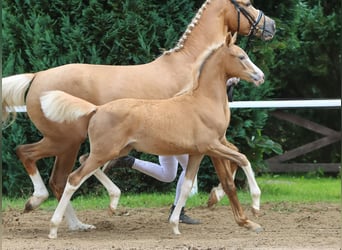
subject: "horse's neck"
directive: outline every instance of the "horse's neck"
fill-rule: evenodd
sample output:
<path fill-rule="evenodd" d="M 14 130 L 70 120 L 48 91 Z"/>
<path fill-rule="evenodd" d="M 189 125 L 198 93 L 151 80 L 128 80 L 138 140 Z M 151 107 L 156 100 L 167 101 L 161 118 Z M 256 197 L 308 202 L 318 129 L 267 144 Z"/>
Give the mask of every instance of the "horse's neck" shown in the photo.
<path fill-rule="evenodd" d="M 203 98 L 210 99 L 214 102 L 222 104 L 227 102 L 226 85 L 226 74 L 224 68 L 221 64 L 224 59 L 220 53 L 215 53 L 212 57 L 208 59 L 208 60 L 205 64 L 202 69 L 199 77 L 194 84 L 193 95 L 198 99 Z"/>
<path fill-rule="evenodd" d="M 225 1 L 217 0 L 213 0 L 208 4 L 207 4 L 201 15 L 195 23 L 193 22 L 189 25 L 194 27 L 187 30 L 186 38 L 182 37 L 181 48 L 176 51 L 171 53 L 172 56 L 185 58 L 189 61 L 194 62 L 198 56 L 202 53 L 211 45 L 215 43 L 219 43 L 223 41 L 227 33 L 228 29 L 227 24 L 225 24 L 223 12 Z"/>

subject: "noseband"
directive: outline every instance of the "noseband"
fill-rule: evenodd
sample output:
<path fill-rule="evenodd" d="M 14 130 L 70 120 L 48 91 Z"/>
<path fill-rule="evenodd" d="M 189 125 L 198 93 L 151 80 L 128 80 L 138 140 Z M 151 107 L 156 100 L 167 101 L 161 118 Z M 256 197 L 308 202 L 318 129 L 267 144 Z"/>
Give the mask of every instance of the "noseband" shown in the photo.
<path fill-rule="evenodd" d="M 264 18 L 264 22 L 262 30 L 262 35 L 264 34 L 266 22 L 264 13 L 260 10 L 257 18 L 255 21 L 254 19 L 250 13 L 244 8 L 240 6 L 238 2 L 235 0 L 231 0 L 231 2 L 235 7 L 238 13 L 238 25 L 237 32 L 239 32 L 240 28 L 240 13 L 242 13 L 248 21 L 249 22 L 251 26 L 248 36 L 248 40 L 246 45 L 246 49 L 248 47 L 250 40 L 253 35 L 259 28 L 257 27 L 263 16 Z"/>

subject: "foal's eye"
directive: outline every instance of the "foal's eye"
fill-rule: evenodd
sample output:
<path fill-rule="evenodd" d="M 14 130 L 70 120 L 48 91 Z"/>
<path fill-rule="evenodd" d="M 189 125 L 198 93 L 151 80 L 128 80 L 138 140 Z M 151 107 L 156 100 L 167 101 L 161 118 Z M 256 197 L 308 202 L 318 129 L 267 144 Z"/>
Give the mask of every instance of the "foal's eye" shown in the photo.
<path fill-rule="evenodd" d="M 237 57 L 241 60 L 244 60 L 246 57 L 243 55 Z"/>

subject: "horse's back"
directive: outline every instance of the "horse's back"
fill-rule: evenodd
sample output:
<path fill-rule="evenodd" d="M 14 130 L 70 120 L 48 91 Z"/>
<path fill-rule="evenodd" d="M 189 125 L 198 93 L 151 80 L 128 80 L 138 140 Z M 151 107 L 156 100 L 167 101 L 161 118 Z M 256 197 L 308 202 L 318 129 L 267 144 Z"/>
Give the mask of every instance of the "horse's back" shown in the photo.
<path fill-rule="evenodd" d="M 173 96 L 179 89 L 168 89 L 173 84 L 174 80 L 168 79 L 167 75 L 164 71 L 169 69 L 161 69 L 158 64 L 153 62 L 145 64 L 121 66 L 123 65 L 104 65 L 82 64 L 69 64 L 49 69 L 44 71 L 38 72 L 30 88 L 28 95 L 27 105 L 30 106 L 30 95 L 34 99 L 38 99 L 42 92 L 56 90 L 60 90 L 93 103 L 97 105 L 101 105 L 110 101 L 123 98 L 144 98 L 148 99 L 163 98 L 167 98 Z M 164 77 L 163 81 L 157 78 L 159 72 Z"/>
<path fill-rule="evenodd" d="M 53 68 L 36 73 L 26 97 L 26 101 L 27 111 L 31 120 L 44 135 L 62 133 L 72 131 L 73 132 L 84 129 L 84 125 L 80 128 L 81 124 L 74 122 L 67 125 L 66 124 L 54 123 L 46 119 L 41 109 L 39 100 L 43 93 L 49 91 L 60 90 L 77 97 L 83 99 L 96 105 L 101 105 L 116 100 L 124 98 L 163 99 L 171 97 L 177 93 L 188 80 L 187 67 L 182 66 L 180 70 L 170 72 L 170 68 L 165 66 L 166 63 L 161 57 L 154 61 L 146 64 L 125 66 L 113 65 L 73 64 L 69 64 Z M 178 77 L 177 81 L 174 77 Z"/>

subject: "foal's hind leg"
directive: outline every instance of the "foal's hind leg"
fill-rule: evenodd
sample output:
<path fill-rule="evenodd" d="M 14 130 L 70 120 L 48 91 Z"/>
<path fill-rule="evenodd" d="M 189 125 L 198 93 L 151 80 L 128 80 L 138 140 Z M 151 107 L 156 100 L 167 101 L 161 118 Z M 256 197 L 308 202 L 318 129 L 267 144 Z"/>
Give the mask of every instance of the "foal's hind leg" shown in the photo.
<path fill-rule="evenodd" d="M 189 155 L 188 165 L 186 169 L 185 178 L 182 185 L 180 195 L 175 207 L 170 217 L 169 221 L 172 226 L 173 232 L 175 234 L 180 234 L 179 228 L 178 228 L 181 209 L 181 208 L 185 206 L 186 201 L 191 191 L 193 185 L 194 179 L 198 171 L 200 163 L 203 158 L 203 155 L 195 155 L 197 156 Z"/>
<path fill-rule="evenodd" d="M 94 158 L 91 153 L 87 160 L 77 169 L 70 174 L 67 181 L 63 194 L 53 215 L 51 221 L 49 238 L 57 238 L 57 231 L 60 224 L 62 220 L 64 213 L 65 213 L 71 198 L 74 193 L 82 184 L 82 183 L 92 175 L 95 174 L 99 167 L 105 163 L 105 161 L 103 161 L 99 158 Z"/>
<path fill-rule="evenodd" d="M 76 142 L 67 147 L 65 142 L 63 145 L 63 151 L 62 147 L 57 144 L 53 145 L 56 147 L 59 147 L 61 151 L 58 154 L 55 161 L 49 183 L 50 187 L 54 194 L 57 199 L 60 200 L 64 190 L 67 179 L 72 170 L 73 166 L 74 166 L 76 157 L 79 150 L 80 142 Z M 78 219 L 74 210 L 70 202 L 66 208 L 65 214 L 65 218 L 68 224 L 69 230 L 81 230 L 94 229 L 95 226 L 88 224 L 83 223 Z"/>

